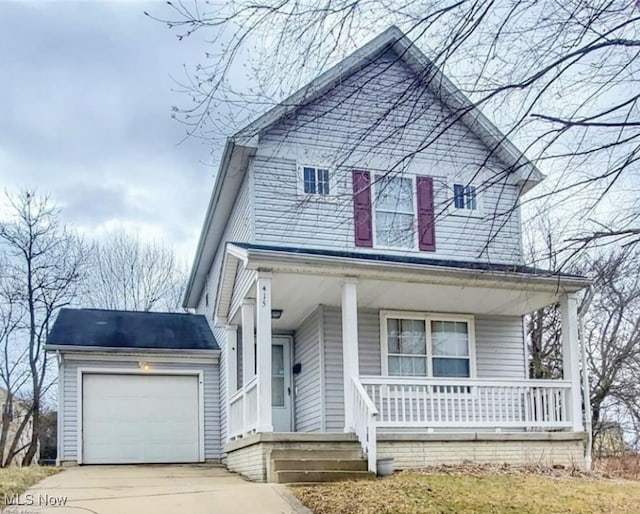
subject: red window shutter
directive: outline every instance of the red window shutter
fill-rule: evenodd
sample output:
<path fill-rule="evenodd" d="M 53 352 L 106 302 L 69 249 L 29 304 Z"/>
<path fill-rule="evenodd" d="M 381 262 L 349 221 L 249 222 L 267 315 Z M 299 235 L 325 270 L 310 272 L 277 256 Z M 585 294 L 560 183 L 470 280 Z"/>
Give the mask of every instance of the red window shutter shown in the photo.
<path fill-rule="evenodd" d="M 359 247 L 373 247 L 372 228 L 371 189 L 370 186 L 370 173 L 366 171 L 352 171 L 354 207 L 354 223 L 355 245 Z"/>
<path fill-rule="evenodd" d="M 434 209 L 433 180 L 431 177 L 419 176 L 416 179 L 418 218 L 418 229 L 419 249 L 422 251 L 436 251 L 435 236 L 435 220 Z"/>

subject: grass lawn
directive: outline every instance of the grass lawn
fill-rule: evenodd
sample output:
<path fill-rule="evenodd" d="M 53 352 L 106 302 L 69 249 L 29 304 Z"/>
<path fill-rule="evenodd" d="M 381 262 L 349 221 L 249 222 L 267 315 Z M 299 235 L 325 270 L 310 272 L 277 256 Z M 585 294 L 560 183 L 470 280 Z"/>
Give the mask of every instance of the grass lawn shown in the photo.
<path fill-rule="evenodd" d="M 636 481 L 590 477 L 553 476 L 531 473 L 489 472 L 480 473 L 414 472 L 399 473 L 387 478 L 373 481 L 346 482 L 308 486 L 291 486 L 292 493 L 315 514 L 439 514 L 452 513 L 497 514 L 604 513 L 609 514 L 640 513 L 640 483 Z"/>
<path fill-rule="evenodd" d="M 22 467 L 12 466 L 5 468 L 0 468 L 0 504 L 1 504 L 5 494 L 16 494 L 24 492 L 28 488 L 43 479 L 60 471 L 60 468 L 50 467 L 42 467 L 38 466 Z"/>

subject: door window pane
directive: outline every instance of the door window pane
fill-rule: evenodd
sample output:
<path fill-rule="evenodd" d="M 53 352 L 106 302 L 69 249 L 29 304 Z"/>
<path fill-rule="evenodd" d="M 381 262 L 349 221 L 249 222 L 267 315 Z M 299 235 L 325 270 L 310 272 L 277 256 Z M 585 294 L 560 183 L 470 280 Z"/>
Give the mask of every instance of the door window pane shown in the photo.
<path fill-rule="evenodd" d="M 285 407 L 285 396 L 284 377 L 280 377 L 274 376 L 272 379 L 272 407 Z"/>
<path fill-rule="evenodd" d="M 272 345 L 272 374 L 276 376 L 284 376 L 284 347 L 281 345 Z"/>
<path fill-rule="evenodd" d="M 284 366 L 284 345 L 274 344 L 272 348 L 272 406 L 277 407 L 283 407 L 285 404 L 285 389 Z"/>

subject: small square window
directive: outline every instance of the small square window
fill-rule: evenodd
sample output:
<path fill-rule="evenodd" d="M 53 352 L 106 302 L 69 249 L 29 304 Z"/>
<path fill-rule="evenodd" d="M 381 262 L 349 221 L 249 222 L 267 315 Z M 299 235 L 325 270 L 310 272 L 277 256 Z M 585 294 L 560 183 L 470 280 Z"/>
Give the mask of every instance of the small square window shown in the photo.
<path fill-rule="evenodd" d="M 475 186 L 465 186 L 461 184 L 454 184 L 453 188 L 454 192 L 454 206 L 456 209 L 477 210 L 477 192 Z"/>
<path fill-rule="evenodd" d="M 310 194 L 324 196 L 328 196 L 330 193 L 330 181 L 329 170 L 326 168 L 318 168 L 310 166 L 303 166 L 302 170 L 303 190 L 305 194 Z"/>

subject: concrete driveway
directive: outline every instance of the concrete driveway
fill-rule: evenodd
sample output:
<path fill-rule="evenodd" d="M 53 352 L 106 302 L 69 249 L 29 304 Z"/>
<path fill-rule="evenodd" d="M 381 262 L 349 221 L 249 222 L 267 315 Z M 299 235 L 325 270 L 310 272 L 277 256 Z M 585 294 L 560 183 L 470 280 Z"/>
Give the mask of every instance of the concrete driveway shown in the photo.
<path fill-rule="evenodd" d="M 62 514 L 87 512 L 97 514 L 258 514 L 289 514 L 307 511 L 294 501 L 283 486 L 272 484 L 260 484 L 249 482 L 219 466 L 199 465 L 143 465 L 139 466 L 92 466 L 67 468 L 60 473 L 42 481 L 20 498 L 22 505 L 6 507 L 2 512 L 8 514 L 16 513 L 26 514 L 47 513 Z M 66 496 L 66 506 L 60 505 Z"/>

